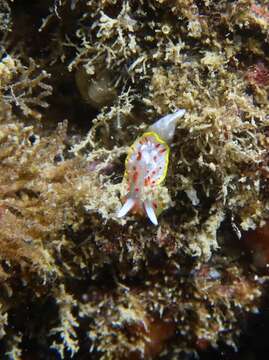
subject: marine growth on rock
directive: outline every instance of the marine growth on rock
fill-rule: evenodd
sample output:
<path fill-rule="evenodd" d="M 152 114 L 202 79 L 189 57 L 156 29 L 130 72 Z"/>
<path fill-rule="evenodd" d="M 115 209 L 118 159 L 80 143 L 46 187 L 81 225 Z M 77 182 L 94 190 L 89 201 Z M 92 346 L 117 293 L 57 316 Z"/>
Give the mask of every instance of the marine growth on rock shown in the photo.
<path fill-rule="evenodd" d="M 0 0 L 0 359 L 15 360 L 116 360 L 133 359 L 142 360 L 245 359 L 260 360 L 268 352 L 269 174 L 269 63 L 268 58 L 269 28 L 268 1 L 258 0 L 124 0 L 56 0 L 16 1 Z"/>

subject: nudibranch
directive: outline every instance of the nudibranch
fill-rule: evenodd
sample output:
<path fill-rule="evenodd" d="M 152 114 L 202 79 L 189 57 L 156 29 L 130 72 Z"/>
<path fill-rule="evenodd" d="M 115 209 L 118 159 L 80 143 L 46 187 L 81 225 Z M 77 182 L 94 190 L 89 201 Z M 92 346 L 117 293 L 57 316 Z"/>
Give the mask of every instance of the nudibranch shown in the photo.
<path fill-rule="evenodd" d="M 162 197 L 159 190 L 161 185 L 165 179 L 167 174 L 169 159 L 169 144 L 173 138 L 177 122 L 185 113 L 185 109 L 180 109 L 174 113 L 166 115 L 149 127 L 147 132 L 137 139 L 129 149 L 125 163 L 124 183 L 126 184 L 126 196 L 124 196 L 124 204 L 117 214 L 118 217 L 123 217 L 130 211 L 142 215 L 146 214 L 154 225 L 158 224 L 157 216 L 162 212 L 163 208 Z"/>

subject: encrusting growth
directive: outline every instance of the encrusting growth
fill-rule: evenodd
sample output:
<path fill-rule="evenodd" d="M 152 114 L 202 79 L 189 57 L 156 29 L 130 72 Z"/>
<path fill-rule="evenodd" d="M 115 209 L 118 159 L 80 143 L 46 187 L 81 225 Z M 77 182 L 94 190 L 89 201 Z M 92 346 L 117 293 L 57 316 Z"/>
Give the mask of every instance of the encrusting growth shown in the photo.
<path fill-rule="evenodd" d="M 180 109 L 173 114 L 166 115 L 149 127 L 148 131 L 138 138 L 130 148 L 129 152 L 126 159 L 124 179 L 127 183 L 127 195 L 124 204 L 118 213 L 118 217 L 123 217 L 131 210 L 139 214 L 146 214 L 154 225 L 158 224 L 157 216 L 163 209 L 162 203 L 159 198 L 156 189 L 164 180 L 167 174 L 169 159 L 169 147 L 167 143 L 171 142 L 173 138 L 177 121 L 185 114 L 185 109 Z"/>
<path fill-rule="evenodd" d="M 268 350 L 268 329 L 269 197 L 269 115 L 268 8 L 265 0 L 214 1 L 210 0 L 155 0 L 151 1 L 83 0 L 40 1 L 30 2 L 0 0 L 0 287 L 0 359 L 101 360 L 138 360 L 227 358 L 231 360 L 247 357 L 260 358 L 252 349 Z M 129 214 L 141 215 L 140 221 L 129 221 Z M 154 114 L 168 114 L 155 123 Z"/>

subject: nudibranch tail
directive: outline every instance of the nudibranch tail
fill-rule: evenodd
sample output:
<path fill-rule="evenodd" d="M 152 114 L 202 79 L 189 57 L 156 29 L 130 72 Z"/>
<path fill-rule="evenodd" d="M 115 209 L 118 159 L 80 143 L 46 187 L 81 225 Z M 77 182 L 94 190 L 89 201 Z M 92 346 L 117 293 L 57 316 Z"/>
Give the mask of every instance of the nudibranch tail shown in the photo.
<path fill-rule="evenodd" d="M 175 112 L 176 113 L 166 115 L 149 127 L 149 131 L 151 131 L 157 133 L 163 140 L 167 142 L 171 142 L 173 138 L 175 132 L 175 128 L 178 120 L 182 117 L 183 117 L 186 111 L 184 109 L 180 109 Z"/>

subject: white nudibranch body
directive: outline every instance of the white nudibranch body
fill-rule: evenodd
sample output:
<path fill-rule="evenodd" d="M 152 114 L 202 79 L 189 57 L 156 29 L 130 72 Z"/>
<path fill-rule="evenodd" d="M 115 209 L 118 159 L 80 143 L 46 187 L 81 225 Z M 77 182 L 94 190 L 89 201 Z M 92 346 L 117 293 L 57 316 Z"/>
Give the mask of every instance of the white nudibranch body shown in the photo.
<path fill-rule="evenodd" d="M 168 143 L 172 141 L 174 134 L 177 122 L 185 113 L 185 109 L 180 109 L 174 113 L 164 116 L 148 128 L 148 131 L 138 138 L 130 148 L 125 163 L 125 167 L 124 182 L 127 186 L 127 194 L 124 198 L 124 204 L 117 214 L 118 217 L 123 217 L 130 211 L 143 215 L 146 214 L 154 225 L 158 225 L 157 215 L 159 215 L 163 209 L 162 202 L 160 196 L 159 187 L 164 180 L 167 174 L 169 159 L 169 148 Z"/>

